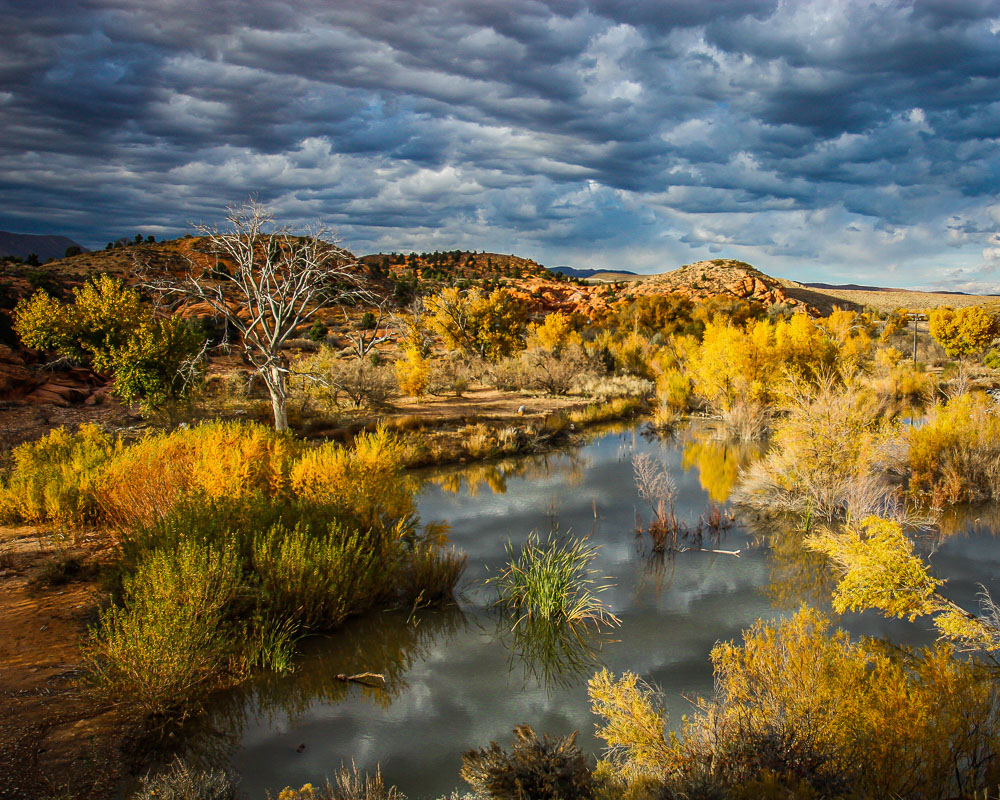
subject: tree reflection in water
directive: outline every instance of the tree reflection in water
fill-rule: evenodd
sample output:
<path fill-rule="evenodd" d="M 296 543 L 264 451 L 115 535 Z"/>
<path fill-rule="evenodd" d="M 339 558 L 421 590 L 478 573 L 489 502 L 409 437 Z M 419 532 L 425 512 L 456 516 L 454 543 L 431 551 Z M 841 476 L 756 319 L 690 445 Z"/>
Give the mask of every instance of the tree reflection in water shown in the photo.
<path fill-rule="evenodd" d="M 447 493 L 458 494 L 465 490 L 470 497 L 476 497 L 484 487 L 494 494 L 505 494 L 507 490 L 507 481 L 512 478 L 544 478 L 554 474 L 564 477 L 570 486 L 583 480 L 590 461 L 576 450 L 566 450 L 526 457 L 509 458 L 442 469 L 438 468 L 422 477 L 425 483 L 437 486 Z"/>
<path fill-rule="evenodd" d="M 759 458 L 765 449 L 761 442 L 738 442 L 719 438 L 714 430 L 707 428 L 700 428 L 690 434 L 690 440 L 685 443 L 682 454 L 682 467 L 686 471 L 697 468 L 700 485 L 706 491 L 713 502 L 722 503 L 727 501 L 739 478 L 740 470 Z"/>

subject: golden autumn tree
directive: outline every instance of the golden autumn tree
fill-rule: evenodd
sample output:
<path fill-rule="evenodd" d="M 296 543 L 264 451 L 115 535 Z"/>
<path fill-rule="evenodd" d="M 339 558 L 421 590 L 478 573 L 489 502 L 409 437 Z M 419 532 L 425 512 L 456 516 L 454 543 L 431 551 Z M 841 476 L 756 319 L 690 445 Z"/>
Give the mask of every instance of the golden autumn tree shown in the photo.
<path fill-rule="evenodd" d="M 581 343 L 581 338 L 578 332 L 574 330 L 571 318 L 558 310 L 546 315 L 542 323 L 531 323 L 528 327 L 528 347 L 539 347 L 548 351 L 557 352 L 566 346 Z"/>
<path fill-rule="evenodd" d="M 475 289 L 466 292 L 450 286 L 426 300 L 429 327 L 440 336 L 449 350 L 458 350 L 494 362 L 523 348 L 526 311 L 522 303 L 507 290 L 499 289 L 487 294 Z"/>
<path fill-rule="evenodd" d="M 949 357 L 963 359 L 981 354 L 1000 334 L 1000 318 L 977 305 L 955 310 L 944 306 L 933 310 L 928 315 L 930 334 L 945 350 Z"/>
<path fill-rule="evenodd" d="M 170 408 L 185 397 L 201 376 L 203 338 L 179 317 L 157 317 L 134 290 L 128 288 L 121 279 L 102 274 L 73 290 L 74 302 L 66 305 L 40 291 L 17 304 L 14 314 L 14 329 L 27 346 L 44 350 L 53 350 L 63 357 L 87 363 L 96 371 L 113 374 L 113 392 L 127 403 L 139 402 L 146 409 Z"/>

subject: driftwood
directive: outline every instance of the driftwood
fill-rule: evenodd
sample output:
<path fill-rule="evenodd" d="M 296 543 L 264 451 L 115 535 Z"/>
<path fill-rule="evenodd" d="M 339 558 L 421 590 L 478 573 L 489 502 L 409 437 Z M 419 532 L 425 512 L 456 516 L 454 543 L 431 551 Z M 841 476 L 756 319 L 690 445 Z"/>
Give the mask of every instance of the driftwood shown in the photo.
<path fill-rule="evenodd" d="M 382 674 L 366 672 L 355 675 L 338 674 L 334 676 L 336 680 L 344 682 L 352 682 L 357 683 L 374 688 L 385 688 L 386 680 Z"/>
<path fill-rule="evenodd" d="M 687 547 L 683 548 L 679 548 L 676 552 L 706 552 L 710 553 L 731 555 L 739 558 L 740 556 L 741 550 L 727 550 L 706 548 L 694 547 Z"/>

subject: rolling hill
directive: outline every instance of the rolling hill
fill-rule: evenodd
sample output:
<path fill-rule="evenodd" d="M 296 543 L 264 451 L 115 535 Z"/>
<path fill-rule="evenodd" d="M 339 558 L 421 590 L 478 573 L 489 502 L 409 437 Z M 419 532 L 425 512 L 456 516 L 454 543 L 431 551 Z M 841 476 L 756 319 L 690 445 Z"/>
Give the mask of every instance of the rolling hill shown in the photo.
<path fill-rule="evenodd" d="M 68 248 L 73 247 L 79 248 L 82 253 L 86 249 L 67 237 L 54 235 L 40 235 L 22 234 L 0 231 L 0 257 L 11 256 L 24 259 L 34 252 L 42 263 L 54 258 L 59 259 L 64 257 Z"/>

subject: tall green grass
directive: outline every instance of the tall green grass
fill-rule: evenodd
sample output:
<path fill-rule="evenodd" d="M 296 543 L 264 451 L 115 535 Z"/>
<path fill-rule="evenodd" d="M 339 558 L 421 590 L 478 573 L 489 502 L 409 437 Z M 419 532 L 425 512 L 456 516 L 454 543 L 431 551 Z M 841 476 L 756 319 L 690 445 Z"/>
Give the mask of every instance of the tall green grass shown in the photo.
<path fill-rule="evenodd" d="M 609 584 L 599 585 L 590 566 L 599 548 L 589 544 L 586 538 L 561 538 L 552 532 L 544 542 L 533 532 L 517 552 L 511 542 L 507 544 L 508 564 L 491 582 L 495 584 L 498 594 L 497 605 L 515 618 L 514 627 L 526 621 L 544 620 L 584 624 L 618 623 L 617 618 L 608 611 L 597 595 L 608 588 Z"/>

